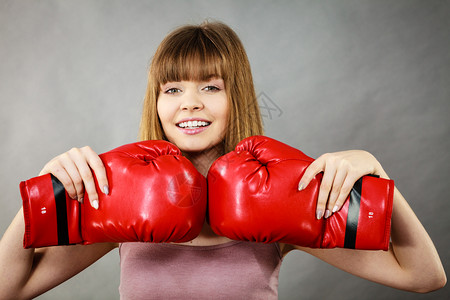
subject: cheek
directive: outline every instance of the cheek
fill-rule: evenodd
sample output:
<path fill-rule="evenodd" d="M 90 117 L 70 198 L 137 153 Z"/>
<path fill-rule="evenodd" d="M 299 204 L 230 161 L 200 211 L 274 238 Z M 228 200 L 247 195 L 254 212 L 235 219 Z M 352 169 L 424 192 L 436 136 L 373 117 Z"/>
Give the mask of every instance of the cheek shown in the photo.
<path fill-rule="evenodd" d="M 218 106 L 215 112 L 216 117 L 216 121 L 219 120 L 220 120 L 221 127 L 222 131 L 226 131 L 228 127 L 229 117 L 230 112 L 229 111 L 229 107 L 228 102 L 226 102 L 219 106 Z"/>
<path fill-rule="evenodd" d="M 227 125 L 230 113 L 230 108 L 227 100 L 223 105 L 221 111 L 222 119 L 224 120 L 225 126 Z"/>
<path fill-rule="evenodd" d="M 157 104 L 157 111 L 159 118 L 163 124 L 170 118 L 170 110 L 165 100 L 158 99 Z"/>

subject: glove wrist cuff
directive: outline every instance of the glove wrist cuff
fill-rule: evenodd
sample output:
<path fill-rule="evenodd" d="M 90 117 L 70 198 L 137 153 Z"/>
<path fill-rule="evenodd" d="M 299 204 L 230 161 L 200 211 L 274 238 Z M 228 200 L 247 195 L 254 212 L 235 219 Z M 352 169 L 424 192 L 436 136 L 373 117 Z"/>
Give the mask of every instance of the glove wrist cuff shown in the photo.
<path fill-rule="evenodd" d="M 79 203 L 69 198 L 62 185 L 57 178 L 50 174 L 39 176 L 20 183 L 20 191 L 22 200 L 25 228 L 23 244 L 24 248 L 34 248 L 46 246 L 67 245 L 81 242 L 81 239 L 78 228 L 79 224 Z M 77 228 L 68 227 L 69 223 L 74 224 Z M 68 218 L 71 218 L 70 223 Z"/>

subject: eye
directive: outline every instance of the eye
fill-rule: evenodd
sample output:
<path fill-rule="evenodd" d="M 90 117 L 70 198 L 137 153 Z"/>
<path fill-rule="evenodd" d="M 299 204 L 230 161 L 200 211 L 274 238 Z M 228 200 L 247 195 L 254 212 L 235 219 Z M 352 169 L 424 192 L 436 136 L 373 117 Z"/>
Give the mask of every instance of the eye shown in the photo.
<path fill-rule="evenodd" d="M 181 90 L 177 88 L 169 88 L 165 90 L 164 93 L 167 94 L 173 94 L 181 92 Z"/>
<path fill-rule="evenodd" d="M 216 87 L 218 86 L 209 85 L 204 88 L 203 89 L 203 90 L 208 91 L 220 91 L 220 88 Z"/>

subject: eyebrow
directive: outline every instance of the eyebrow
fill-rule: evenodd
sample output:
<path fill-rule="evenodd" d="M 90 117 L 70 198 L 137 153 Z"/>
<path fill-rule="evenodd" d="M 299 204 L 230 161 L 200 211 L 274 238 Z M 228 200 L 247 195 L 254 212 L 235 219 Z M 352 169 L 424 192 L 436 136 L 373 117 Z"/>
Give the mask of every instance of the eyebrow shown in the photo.
<path fill-rule="evenodd" d="M 209 75 L 203 78 L 201 81 L 209 81 L 215 79 L 222 79 L 222 80 L 224 79 L 220 76 L 216 74 L 212 74 L 210 75 Z"/>
<path fill-rule="evenodd" d="M 222 80 L 223 82 L 223 78 L 221 76 L 214 74 L 210 75 L 208 75 L 208 76 L 204 78 L 199 80 L 198 81 L 199 82 L 207 82 L 213 80 Z M 182 80 L 178 81 L 176 80 L 172 81 L 168 81 L 164 83 L 161 83 L 160 86 L 164 86 L 166 84 L 170 82 L 174 82 L 189 81 L 196 81 L 198 80 L 196 80 L 192 80 L 191 79 L 187 80 Z"/>

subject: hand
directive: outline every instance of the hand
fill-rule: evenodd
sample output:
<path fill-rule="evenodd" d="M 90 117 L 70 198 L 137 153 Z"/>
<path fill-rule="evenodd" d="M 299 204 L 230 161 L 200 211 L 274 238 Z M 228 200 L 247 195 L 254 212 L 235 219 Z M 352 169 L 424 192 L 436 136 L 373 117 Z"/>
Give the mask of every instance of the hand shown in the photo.
<path fill-rule="evenodd" d="M 299 183 L 299 190 L 303 190 L 318 173 L 323 172 L 323 178 L 320 187 L 316 212 L 317 220 L 323 217 L 328 218 L 334 213 L 340 210 L 356 181 L 364 175 L 373 174 L 388 179 L 387 175 L 382 168 L 380 164 L 373 155 L 365 151 L 359 150 L 352 150 L 348 151 L 324 154 L 314 161 L 306 170 Z"/>
<path fill-rule="evenodd" d="M 88 145 L 82 148 L 74 148 L 56 157 L 46 164 L 39 175 L 42 175 L 50 173 L 56 177 L 63 185 L 68 194 L 72 199 L 76 199 L 80 202 L 83 202 L 85 190 L 89 196 L 91 206 L 97 209 L 98 207 L 98 196 L 92 171 L 94 172 L 100 187 L 103 187 L 103 193 L 108 194 L 109 192 L 109 187 L 104 166 L 103 163 L 99 157 Z"/>

